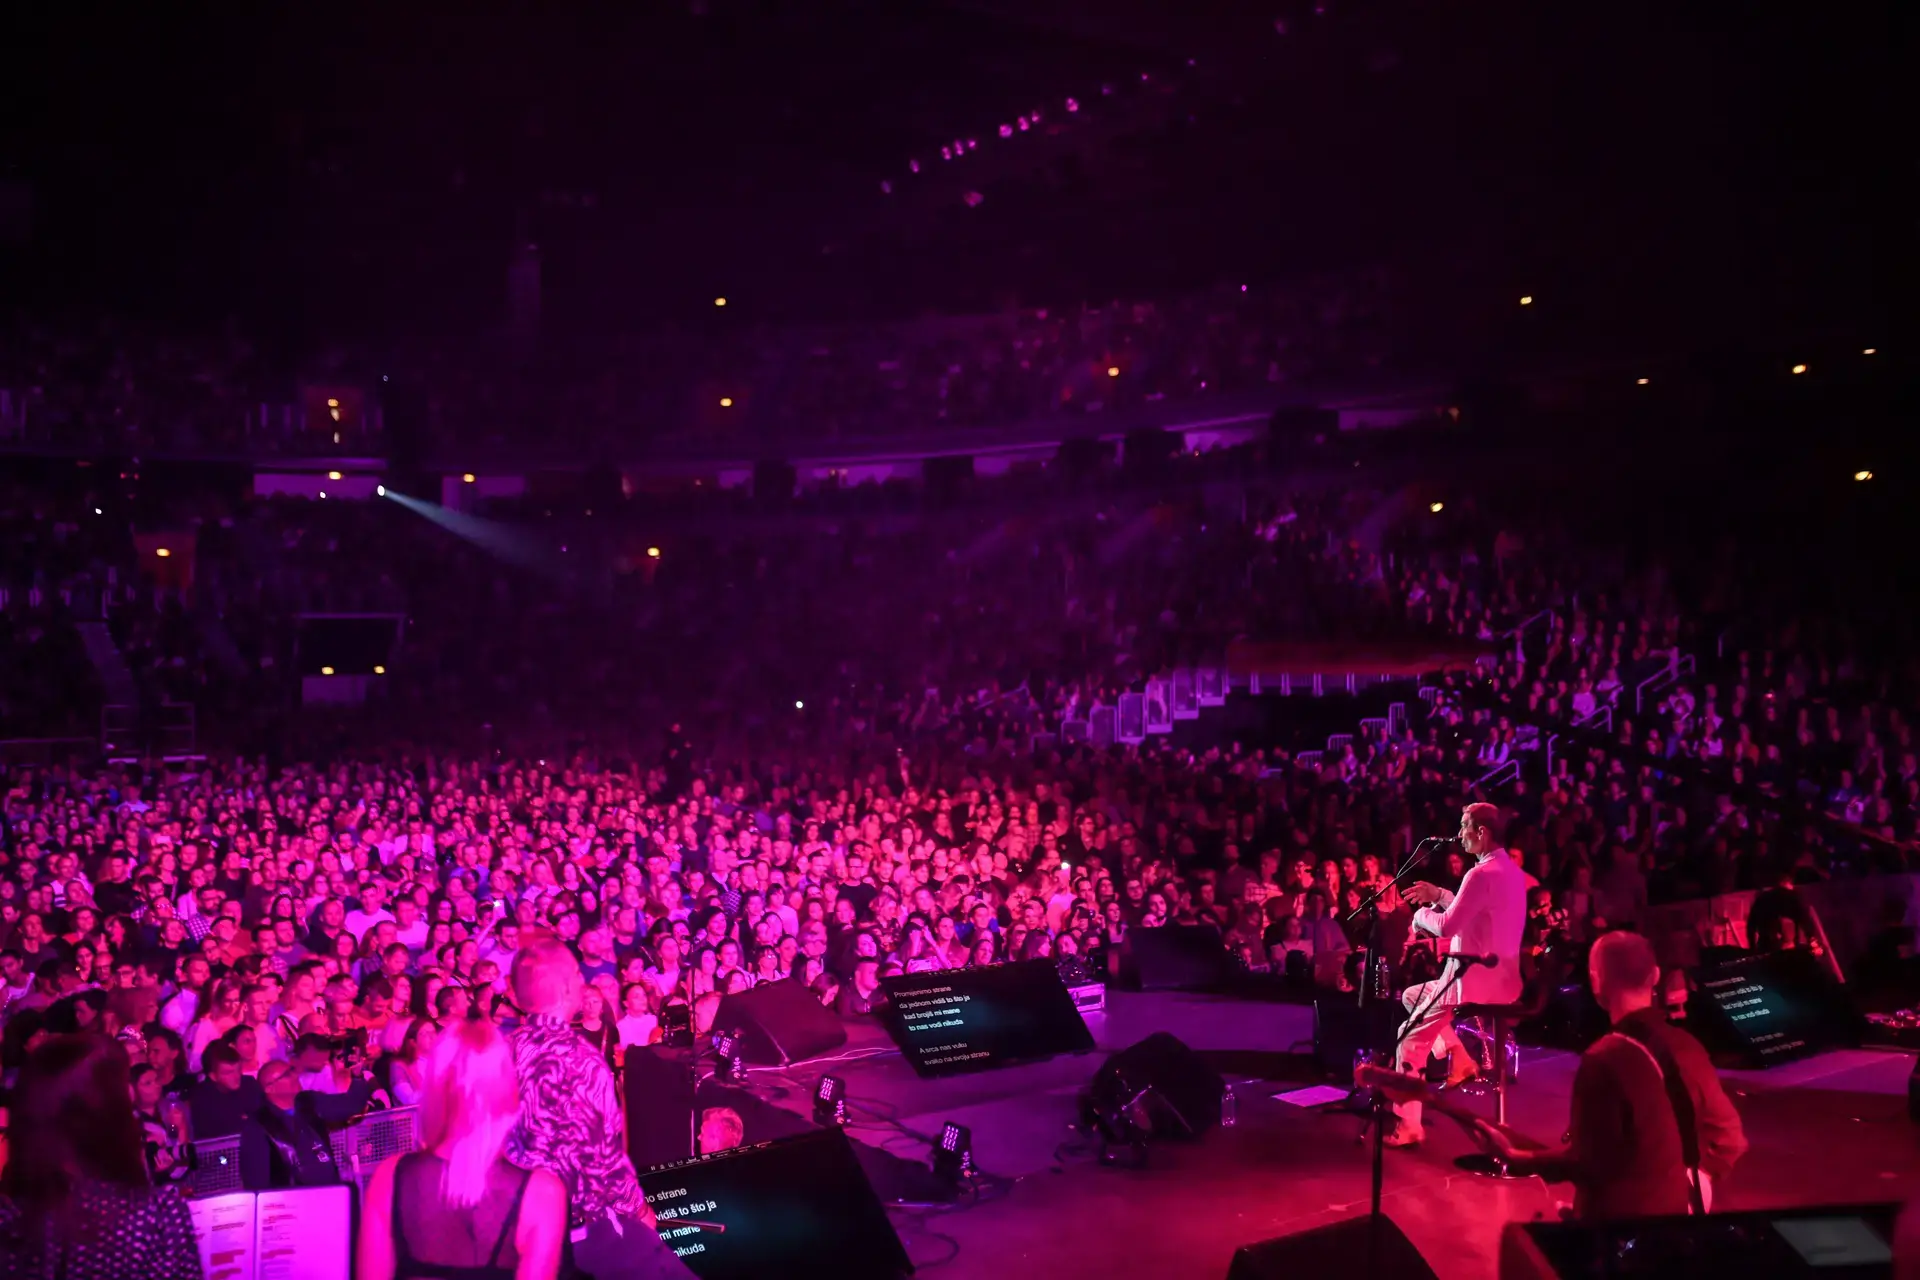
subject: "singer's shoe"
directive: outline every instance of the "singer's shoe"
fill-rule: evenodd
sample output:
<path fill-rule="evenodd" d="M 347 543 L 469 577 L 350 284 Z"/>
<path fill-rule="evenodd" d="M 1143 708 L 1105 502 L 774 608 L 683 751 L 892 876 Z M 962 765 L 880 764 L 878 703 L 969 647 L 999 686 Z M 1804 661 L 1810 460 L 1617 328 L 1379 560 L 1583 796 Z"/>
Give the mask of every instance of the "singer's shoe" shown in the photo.
<path fill-rule="evenodd" d="M 1417 1147 L 1423 1144 L 1425 1136 L 1423 1127 L 1412 1125 L 1403 1121 L 1395 1126 L 1393 1130 L 1386 1135 L 1383 1142 L 1387 1148 L 1406 1149 Z"/>
<path fill-rule="evenodd" d="M 1444 1088 L 1456 1088 L 1471 1082 L 1481 1076 L 1481 1069 L 1471 1054 L 1461 1045 L 1457 1043 L 1451 1047 L 1449 1070 Z"/>

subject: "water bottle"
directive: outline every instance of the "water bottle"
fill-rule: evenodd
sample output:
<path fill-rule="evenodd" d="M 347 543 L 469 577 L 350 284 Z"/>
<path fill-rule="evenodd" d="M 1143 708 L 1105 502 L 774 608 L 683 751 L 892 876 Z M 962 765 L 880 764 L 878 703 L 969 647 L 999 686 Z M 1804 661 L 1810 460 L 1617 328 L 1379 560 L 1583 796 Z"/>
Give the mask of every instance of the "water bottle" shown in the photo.
<path fill-rule="evenodd" d="M 1221 1103 L 1221 1124 L 1225 1127 L 1230 1127 L 1236 1125 L 1236 1098 L 1233 1086 L 1229 1083 L 1223 1087 Z"/>

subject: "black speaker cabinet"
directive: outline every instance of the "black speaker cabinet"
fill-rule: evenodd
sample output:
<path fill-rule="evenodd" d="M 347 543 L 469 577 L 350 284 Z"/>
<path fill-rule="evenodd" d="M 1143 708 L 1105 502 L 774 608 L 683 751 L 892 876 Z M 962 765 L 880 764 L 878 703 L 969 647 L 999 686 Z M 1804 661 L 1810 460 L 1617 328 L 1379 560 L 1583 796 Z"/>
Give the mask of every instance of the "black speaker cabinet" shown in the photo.
<path fill-rule="evenodd" d="M 1124 1115 L 1134 1129 L 1152 1138 L 1193 1138 L 1220 1124 L 1224 1081 L 1199 1055 L 1171 1033 L 1158 1032 L 1111 1056 L 1096 1074 L 1089 1088 L 1089 1100 L 1100 1115 Z"/>
<path fill-rule="evenodd" d="M 784 979 L 725 996 L 719 1008 L 712 1028 L 717 1033 L 732 1031 L 739 1036 L 739 1055 L 748 1063 L 760 1065 L 783 1065 L 826 1054 L 846 1044 L 847 1033 L 839 1017 L 821 1005 L 811 992 L 793 979 Z"/>
<path fill-rule="evenodd" d="M 1235 1252 L 1226 1280 L 1348 1280 L 1352 1277 L 1389 1276 L 1396 1280 L 1437 1280 L 1436 1273 L 1391 1219 L 1383 1214 L 1378 1222 L 1376 1238 L 1371 1218 L 1365 1215 L 1242 1247 Z M 1369 1269 L 1369 1249 L 1379 1249 Z"/>

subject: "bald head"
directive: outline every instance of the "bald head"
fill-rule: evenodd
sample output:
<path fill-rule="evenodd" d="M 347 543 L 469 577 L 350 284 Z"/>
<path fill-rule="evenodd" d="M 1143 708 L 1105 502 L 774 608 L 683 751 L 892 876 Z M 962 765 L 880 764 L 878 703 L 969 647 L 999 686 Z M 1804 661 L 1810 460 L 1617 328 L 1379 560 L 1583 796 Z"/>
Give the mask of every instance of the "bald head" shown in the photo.
<path fill-rule="evenodd" d="M 1595 998 L 1614 1019 L 1651 1005 L 1660 974 L 1658 963 L 1651 943 L 1639 934 L 1628 931 L 1617 931 L 1604 934 L 1594 942 L 1590 952 L 1589 967 Z"/>
<path fill-rule="evenodd" d="M 578 962 L 570 949 L 555 934 L 541 930 L 522 934 L 521 946 L 514 959 L 511 981 L 516 1004 L 527 1014 L 571 1017 L 578 1008 L 583 979 Z"/>

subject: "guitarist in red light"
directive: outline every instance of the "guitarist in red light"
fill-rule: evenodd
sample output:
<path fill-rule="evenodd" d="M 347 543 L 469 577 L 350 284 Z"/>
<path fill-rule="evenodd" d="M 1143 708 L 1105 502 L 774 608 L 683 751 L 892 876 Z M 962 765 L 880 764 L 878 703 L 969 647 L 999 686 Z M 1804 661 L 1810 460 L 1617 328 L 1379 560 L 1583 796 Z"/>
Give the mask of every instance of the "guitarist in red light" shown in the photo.
<path fill-rule="evenodd" d="M 1701 1045 L 1689 1033 L 1668 1024 L 1655 999 L 1660 972 L 1650 943 L 1635 933 L 1614 931 L 1595 942 L 1589 964 L 1595 998 L 1608 1013 L 1615 1029 L 1592 1045 L 1582 1057 L 1573 1085 L 1568 1142 L 1548 1147 L 1431 1094 L 1420 1081 L 1376 1068 L 1363 1068 L 1359 1081 L 1392 1094 L 1424 1094 L 1430 1104 L 1468 1127 L 1482 1147 L 1505 1163 L 1509 1172 L 1574 1183 L 1576 1217 L 1591 1220 L 1706 1212 L 1711 1203 L 1713 1182 L 1724 1177 L 1747 1149 L 1741 1121 Z"/>

